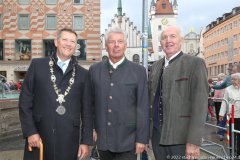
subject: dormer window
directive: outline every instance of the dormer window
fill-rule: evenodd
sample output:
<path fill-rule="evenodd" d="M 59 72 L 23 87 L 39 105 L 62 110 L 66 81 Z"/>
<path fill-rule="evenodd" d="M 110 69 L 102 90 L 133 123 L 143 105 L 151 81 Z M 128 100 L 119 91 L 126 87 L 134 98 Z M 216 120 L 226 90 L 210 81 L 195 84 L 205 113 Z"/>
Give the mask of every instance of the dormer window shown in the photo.
<path fill-rule="evenodd" d="M 162 3 L 162 8 L 165 9 L 166 9 L 166 3 Z"/>

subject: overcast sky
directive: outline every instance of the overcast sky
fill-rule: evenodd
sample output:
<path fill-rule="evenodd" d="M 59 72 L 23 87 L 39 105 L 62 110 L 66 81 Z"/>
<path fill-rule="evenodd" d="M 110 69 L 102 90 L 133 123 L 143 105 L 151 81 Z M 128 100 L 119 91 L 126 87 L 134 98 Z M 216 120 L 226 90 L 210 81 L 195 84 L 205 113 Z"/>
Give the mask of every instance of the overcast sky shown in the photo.
<path fill-rule="evenodd" d="M 206 26 L 217 18 L 222 16 L 225 12 L 231 12 L 234 7 L 240 6 L 240 0 L 177 0 L 178 4 L 178 13 L 177 24 L 181 26 L 183 30 L 184 34 L 186 34 L 191 26 L 194 28 L 195 32 L 200 33 L 201 28 Z M 126 16 L 133 22 L 134 26 L 137 26 L 137 29 L 142 32 L 142 0 L 122 0 L 123 13 L 126 13 Z M 101 32 L 103 32 L 108 26 L 114 16 L 117 12 L 118 0 L 101 0 Z M 150 4 L 152 0 L 148 0 L 148 7 Z M 149 11 L 149 6 L 148 8 Z"/>

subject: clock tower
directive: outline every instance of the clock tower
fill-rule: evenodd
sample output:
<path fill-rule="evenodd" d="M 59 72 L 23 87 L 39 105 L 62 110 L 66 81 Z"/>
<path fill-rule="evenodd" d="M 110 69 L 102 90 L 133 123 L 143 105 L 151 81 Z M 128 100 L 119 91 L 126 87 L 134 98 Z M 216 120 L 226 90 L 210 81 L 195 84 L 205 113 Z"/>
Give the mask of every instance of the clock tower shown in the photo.
<path fill-rule="evenodd" d="M 162 48 L 160 44 L 160 35 L 163 29 L 168 25 L 176 25 L 177 14 L 177 9 L 178 5 L 177 4 L 177 0 L 172 0 L 172 2 L 169 1 L 171 0 L 152 0 L 150 8 L 150 18 L 149 16 L 150 21 L 150 25 L 152 33 L 152 43 L 155 60 L 157 60 L 163 57 L 164 55 Z"/>

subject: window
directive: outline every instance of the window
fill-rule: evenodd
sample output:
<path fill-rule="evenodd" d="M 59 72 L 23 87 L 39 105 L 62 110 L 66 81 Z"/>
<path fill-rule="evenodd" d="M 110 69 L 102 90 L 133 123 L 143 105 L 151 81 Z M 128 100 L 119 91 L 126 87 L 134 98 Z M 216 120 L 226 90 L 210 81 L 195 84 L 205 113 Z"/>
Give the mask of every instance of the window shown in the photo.
<path fill-rule="evenodd" d="M 83 30 L 84 26 L 83 16 L 77 15 L 78 16 L 74 16 L 73 19 L 73 29 L 76 30 Z"/>
<path fill-rule="evenodd" d="M 140 62 L 140 56 L 138 54 L 134 54 L 133 57 L 133 62 L 139 64 Z"/>
<path fill-rule="evenodd" d="M 3 28 L 3 23 L 2 14 L 0 14 L 0 30 L 4 29 Z"/>
<path fill-rule="evenodd" d="M 18 24 L 19 30 L 25 30 L 29 29 L 29 15 L 21 14 L 20 16 L 19 14 Z"/>
<path fill-rule="evenodd" d="M 15 44 L 16 48 L 15 47 L 16 53 L 16 60 L 30 60 L 31 58 L 31 40 L 16 40 Z"/>
<path fill-rule="evenodd" d="M 17 1 L 20 2 L 18 3 L 24 5 L 29 4 L 29 0 L 21 0 Z"/>
<path fill-rule="evenodd" d="M 162 3 L 162 8 L 165 9 L 166 9 L 166 3 Z"/>
<path fill-rule="evenodd" d="M 3 44 L 3 40 L 0 40 L 0 60 L 3 60 L 4 59 L 4 55 L 3 50 L 4 52 Z"/>
<path fill-rule="evenodd" d="M 162 46 L 158 46 L 158 51 L 161 52 L 162 52 Z"/>
<path fill-rule="evenodd" d="M 77 55 L 78 53 L 77 59 L 80 60 L 86 60 L 86 40 L 79 39 L 77 42 L 78 44 L 76 52 Z"/>
<path fill-rule="evenodd" d="M 73 3 L 76 4 L 83 4 L 84 2 L 83 1 L 85 0 L 73 0 Z"/>
<path fill-rule="evenodd" d="M 234 27 L 237 27 L 237 20 L 235 20 L 234 23 Z"/>
<path fill-rule="evenodd" d="M 56 4 L 57 2 L 57 0 L 46 0 L 46 4 Z"/>
<path fill-rule="evenodd" d="M 160 24 L 158 27 L 158 31 L 161 31 L 162 30 L 162 26 Z"/>
<path fill-rule="evenodd" d="M 53 55 L 56 51 L 56 46 L 55 48 L 54 40 L 43 40 L 43 45 L 46 58 L 48 56 L 49 56 Z"/>
<path fill-rule="evenodd" d="M 57 24 L 56 20 L 56 16 L 54 15 L 47 15 L 46 20 L 46 29 L 56 29 Z"/>
<path fill-rule="evenodd" d="M 229 30 L 232 30 L 232 23 L 230 23 L 229 26 Z"/>

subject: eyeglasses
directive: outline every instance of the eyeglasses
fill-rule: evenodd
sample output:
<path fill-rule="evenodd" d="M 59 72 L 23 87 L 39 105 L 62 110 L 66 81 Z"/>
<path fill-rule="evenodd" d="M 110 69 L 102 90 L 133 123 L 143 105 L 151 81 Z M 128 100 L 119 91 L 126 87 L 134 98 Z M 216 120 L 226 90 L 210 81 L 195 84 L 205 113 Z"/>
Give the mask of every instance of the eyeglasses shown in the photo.
<path fill-rule="evenodd" d="M 124 44 L 125 42 L 123 40 L 120 40 L 116 41 L 108 41 L 107 45 L 108 43 L 108 45 L 112 45 L 112 46 L 117 44 L 120 45 Z"/>

